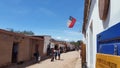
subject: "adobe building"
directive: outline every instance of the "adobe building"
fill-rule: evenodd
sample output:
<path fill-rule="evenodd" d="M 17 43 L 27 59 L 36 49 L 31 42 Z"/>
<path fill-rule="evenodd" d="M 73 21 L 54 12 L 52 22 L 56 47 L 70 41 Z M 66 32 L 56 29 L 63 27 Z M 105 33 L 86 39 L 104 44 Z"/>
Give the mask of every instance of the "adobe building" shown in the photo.
<path fill-rule="evenodd" d="M 27 36 L 22 34 L 10 32 L 11 31 L 7 31 L 0 29 L 0 67 L 2 66 L 9 65 L 13 63 L 17 63 L 23 61 L 23 62 L 34 59 L 33 53 L 34 54 L 36 49 L 38 50 L 40 55 L 42 56 L 43 54 L 43 39 L 34 37 Z"/>
<path fill-rule="evenodd" d="M 47 49 L 49 46 L 51 42 L 49 41 L 52 39 L 51 36 L 47 35 L 42 35 L 44 36 L 33 36 L 35 37 L 43 39 L 43 45 L 44 43 L 43 47 L 44 45 L 43 49 L 43 53 L 45 57 L 47 54 Z"/>

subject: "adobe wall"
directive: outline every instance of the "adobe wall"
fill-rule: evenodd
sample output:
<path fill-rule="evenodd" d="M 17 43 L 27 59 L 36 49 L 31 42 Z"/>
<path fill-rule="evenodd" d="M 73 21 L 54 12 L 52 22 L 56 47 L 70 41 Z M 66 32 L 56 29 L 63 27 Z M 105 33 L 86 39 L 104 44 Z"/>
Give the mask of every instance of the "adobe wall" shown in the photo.
<path fill-rule="evenodd" d="M 5 33 L 0 33 L 0 66 L 6 65 L 11 63 L 12 52 L 12 48 L 13 42 L 12 44 L 13 40 L 13 37 L 11 35 L 3 34 Z"/>
<path fill-rule="evenodd" d="M 24 38 L 19 44 L 18 57 L 18 62 L 21 61 L 25 61 L 30 60 L 30 56 L 31 58 L 30 53 L 30 47 L 29 38 Z"/>
<path fill-rule="evenodd" d="M 17 62 L 24 61 L 26 61 L 34 59 L 35 48 L 37 44 L 39 47 L 38 49 L 40 54 L 42 57 L 46 55 L 43 54 L 44 42 L 45 41 L 34 37 L 32 39 L 31 37 L 20 34 L 15 33 L 7 31 L 3 31 L 5 30 L 1 31 L 0 29 L 0 67 L 12 64 L 12 55 L 13 43 L 18 43 L 18 49 Z"/>

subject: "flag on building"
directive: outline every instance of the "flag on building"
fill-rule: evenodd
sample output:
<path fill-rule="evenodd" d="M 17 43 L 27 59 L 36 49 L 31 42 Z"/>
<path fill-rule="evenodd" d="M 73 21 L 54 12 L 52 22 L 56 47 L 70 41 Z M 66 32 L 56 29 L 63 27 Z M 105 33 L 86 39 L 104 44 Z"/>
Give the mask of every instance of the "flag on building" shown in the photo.
<path fill-rule="evenodd" d="M 73 27 L 76 21 L 76 19 L 71 16 L 70 16 L 69 20 L 67 24 L 68 27 L 71 28 Z"/>

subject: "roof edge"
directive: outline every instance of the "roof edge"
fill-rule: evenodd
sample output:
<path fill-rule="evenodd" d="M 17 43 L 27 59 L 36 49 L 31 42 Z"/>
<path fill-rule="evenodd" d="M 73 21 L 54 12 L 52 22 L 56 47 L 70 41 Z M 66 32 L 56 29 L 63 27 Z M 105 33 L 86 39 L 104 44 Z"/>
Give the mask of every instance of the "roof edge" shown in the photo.
<path fill-rule="evenodd" d="M 84 16 L 83 23 L 82 32 L 84 35 L 85 37 L 86 33 L 86 27 L 85 29 L 88 19 L 89 13 L 91 2 L 91 0 L 85 0 L 84 5 Z"/>

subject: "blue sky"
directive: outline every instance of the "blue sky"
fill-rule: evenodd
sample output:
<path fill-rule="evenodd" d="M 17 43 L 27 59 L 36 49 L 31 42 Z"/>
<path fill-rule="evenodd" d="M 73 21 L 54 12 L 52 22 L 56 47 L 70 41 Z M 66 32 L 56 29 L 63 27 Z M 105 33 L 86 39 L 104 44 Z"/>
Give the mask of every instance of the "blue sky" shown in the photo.
<path fill-rule="evenodd" d="M 25 30 L 32 31 L 37 35 L 51 35 L 53 38 L 61 40 L 72 41 L 76 41 L 82 39 L 82 35 L 80 31 L 81 31 L 83 20 L 83 14 L 84 4 L 84 0 L 0 0 L 0 28 L 3 29 L 11 28 L 15 30 L 19 30 L 21 31 Z M 76 18 L 77 20 L 77 21 L 73 28 L 68 28 L 67 26 L 67 22 L 69 18 L 69 16 L 72 16 Z"/>

